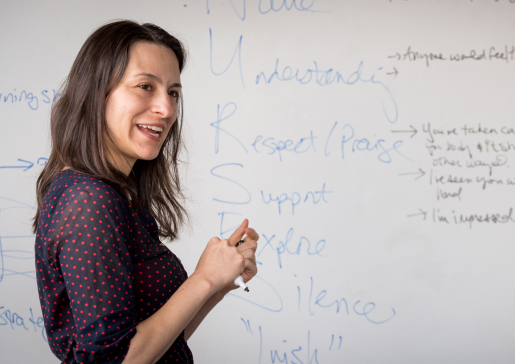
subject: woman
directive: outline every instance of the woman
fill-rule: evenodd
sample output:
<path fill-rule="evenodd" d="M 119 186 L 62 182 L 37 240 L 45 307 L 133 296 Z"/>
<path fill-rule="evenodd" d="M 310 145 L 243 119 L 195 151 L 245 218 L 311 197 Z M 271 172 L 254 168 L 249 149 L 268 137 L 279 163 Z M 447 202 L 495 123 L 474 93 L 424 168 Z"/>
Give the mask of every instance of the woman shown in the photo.
<path fill-rule="evenodd" d="M 53 105 L 51 119 L 52 150 L 49 160 L 37 182 L 38 211 L 34 221 L 36 236 L 36 268 L 40 298 L 50 349 L 64 363 L 192 363 L 193 359 L 186 342 L 211 309 L 231 290 L 237 288 L 232 282 L 240 273 L 246 282 L 256 275 L 255 253 L 258 237 L 245 220 L 227 241 L 213 238 L 209 241 L 193 274 L 188 278 L 179 259 L 160 242 L 159 238 L 175 239 L 186 214 L 180 203 L 181 195 L 177 159 L 181 144 L 181 91 L 180 74 L 184 67 L 185 53 L 179 41 L 155 25 L 121 21 L 102 26 L 89 37 L 78 54 L 63 89 L 63 96 Z M 246 233 L 245 243 L 235 246 Z"/>

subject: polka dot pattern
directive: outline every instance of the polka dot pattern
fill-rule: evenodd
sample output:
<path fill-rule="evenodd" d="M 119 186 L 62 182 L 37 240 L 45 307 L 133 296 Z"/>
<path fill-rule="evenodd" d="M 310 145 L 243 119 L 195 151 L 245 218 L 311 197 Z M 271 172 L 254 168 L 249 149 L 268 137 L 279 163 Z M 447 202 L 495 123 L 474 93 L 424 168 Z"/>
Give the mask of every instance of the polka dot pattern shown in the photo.
<path fill-rule="evenodd" d="M 35 247 L 37 282 L 49 346 L 54 354 L 64 363 L 121 363 L 127 353 L 131 339 L 136 333 L 136 325 L 157 311 L 171 296 L 186 279 L 187 275 L 180 261 L 159 239 L 156 221 L 147 210 L 137 213 L 121 195 L 101 180 L 70 170 L 65 170 L 55 177 L 43 201 L 40 211 Z M 166 354 L 160 359 L 159 363 L 193 363 L 193 357 L 182 332 Z"/>

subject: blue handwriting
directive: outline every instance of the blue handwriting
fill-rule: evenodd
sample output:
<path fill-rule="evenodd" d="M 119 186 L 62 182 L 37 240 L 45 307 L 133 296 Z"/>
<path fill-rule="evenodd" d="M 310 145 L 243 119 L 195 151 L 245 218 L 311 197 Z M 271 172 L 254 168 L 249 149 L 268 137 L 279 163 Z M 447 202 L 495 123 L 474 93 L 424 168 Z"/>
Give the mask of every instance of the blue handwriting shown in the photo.
<path fill-rule="evenodd" d="M 310 240 L 305 236 L 300 236 L 300 238 L 293 240 L 294 229 L 290 228 L 286 234 L 284 241 L 276 239 L 274 242 L 275 234 L 269 238 L 267 235 L 263 234 L 262 235 L 266 241 L 262 248 L 260 250 L 257 255 L 259 258 L 265 249 L 269 249 L 276 254 L 279 268 L 282 269 L 283 265 L 282 256 L 284 254 L 299 256 L 303 253 L 309 256 L 314 256 L 325 257 L 327 256 L 322 254 L 326 246 L 326 239 L 321 239 L 312 244 Z M 295 243 L 292 241 L 298 241 L 297 245 L 290 245 Z"/>
<path fill-rule="evenodd" d="M 25 103 L 32 110 L 37 110 L 39 107 L 39 99 L 37 94 L 23 90 L 21 91 L 16 91 L 16 87 L 12 92 L 4 93 L 0 93 L 0 104 L 6 104 Z M 52 93 L 53 94 L 49 95 L 49 90 L 42 90 L 40 93 L 43 103 L 48 104 L 54 102 L 62 96 L 62 95 L 52 88 Z"/>
<path fill-rule="evenodd" d="M 228 135 L 238 142 L 247 154 L 248 152 L 246 148 L 241 141 L 232 134 L 225 130 L 220 127 L 221 122 L 231 117 L 236 111 L 237 107 L 234 102 L 230 102 L 223 106 L 222 111 L 220 111 L 220 104 L 218 104 L 217 109 L 217 120 L 209 125 L 215 128 L 215 154 L 217 154 L 219 150 L 220 131 Z M 224 112 L 227 107 L 233 107 L 232 111 L 226 116 L 224 116 Z"/>
<path fill-rule="evenodd" d="M 319 12 L 328 12 L 312 9 L 313 5 L 314 5 L 316 0 L 311 0 L 310 2 L 305 0 L 259 0 L 258 9 L 261 14 L 266 14 L 272 11 L 275 12 L 279 12 L 283 10 L 289 11 L 294 10 L 300 11 Z M 306 5 L 305 3 L 310 3 Z"/>
<path fill-rule="evenodd" d="M 307 330 L 307 341 L 293 344 L 287 340 L 282 340 L 279 346 L 282 348 L 273 348 L 270 352 L 270 362 L 273 364 L 277 362 L 279 363 L 292 364 L 319 364 L 318 353 L 320 349 L 313 345 L 311 341 L 311 330 Z M 261 364 L 263 357 L 263 330 L 261 326 L 258 326 L 259 338 L 259 359 L 258 363 Z M 247 332 L 254 336 L 254 333 L 249 319 L 245 320 L 241 318 Z M 332 348 L 332 344 L 335 335 L 331 335 L 331 342 L 329 352 Z M 339 336 L 340 340 L 340 344 L 337 350 L 339 350 L 341 346 L 342 336 Z"/>
<path fill-rule="evenodd" d="M 397 140 L 390 144 L 383 139 L 366 137 L 356 137 L 354 129 L 351 124 L 345 124 L 341 130 L 340 148 L 341 152 L 341 158 L 345 159 L 349 152 L 355 153 L 360 152 L 373 152 L 377 154 L 377 158 L 380 162 L 388 164 L 392 162 L 392 153 L 394 152 L 411 162 L 413 161 L 400 152 L 399 149 L 403 144 L 403 140 Z M 329 147 L 333 134 L 333 133 L 338 123 L 336 121 L 327 138 L 324 151 L 325 156 L 332 154 Z"/>
<path fill-rule="evenodd" d="M 275 138 L 271 137 L 263 139 L 262 135 L 257 136 L 252 144 L 256 153 L 262 153 L 258 148 L 259 144 L 260 145 L 268 149 L 266 154 L 271 155 L 277 153 L 281 162 L 282 162 L 282 151 L 293 152 L 299 154 L 304 153 L 312 149 L 315 154 L 316 152 L 314 141 L 315 137 L 312 130 L 309 137 L 300 138 L 300 140 L 295 143 L 292 139 L 281 140 L 275 141 Z"/>
<path fill-rule="evenodd" d="M 316 0 L 264 0 L 266 1 L 260 0 L 258 1 L 257 8 L 260 14 L 267 14 L 270 12 L 279 12 L 285 10 L 287 11 L 296 10 L 300 12 L 306 11 L 315 13 L 320 12 L 324 13 L 329 11 L 323 11 L 312 9 L 313 5 L 314 5 Z M 235 5 L 233 0 L 229 0 L 231 6 L 236 15 L 240 20 L 244 21 L 246 17 L 246 0 L 241 0 L 241 5 L 242 11 L 239 11 Z M 207 14 L 210 14 L 209 0 L 206 0 L 206 8 Z"/>
<path fill-rule="evenodd" d="M 7 260 L 34 260 L 34 251 L 24 250 L 8 250 L 3 248 L 3 241 L 10 239 L 30 239 L 33 241 L 35 235 L 21 236 L 4 236 L 0 236 L 0 283 L 7 276 L 22 275 L 34 279 L 36 273 L 33 264 L 31 270 L 25 271 L 20 271 L 21 266 L 18 261 L 13 266 L 18 269 L 18 270 L 8 269 L 5 264 Z M 7 210 L 20 209 L 25 209 L 33 210 L 35 206 L 1 196 L 0 197 L 0 218 Z M 6 205 L 6 203 L 14 203 L 14 205 Z"/>
<path fill-rule="evenodd" d="M 19 163 L 20 162 L 26 163 L 21 165 L 4 166 L 0 166 L 0 169 L 23 169 L 23 172 L 27 171 L 33 167 L 35 163 L 33 162 L 21 159 L 18 159 Z M 42 157 L 37 160 L 36 164 L 41 166 L 45 166 L 48 162 L 48 158 L 44 158 Z"/>
<path fill-rule="evenodd" d="M 255 153 L 269 156 L 277 155 L 281 163 L 285 159 L 285 153 L 296 155 L 311 153 L 318 154 L 319 145 L 323 143 L 323 157 L 334 155 L 333 150 L 338 148 L 341 159 L 347 159 L 351 154 L 360 153 L 370 153 L 376 157 L 379 162 L 389 164 L 394 160 L 394 156 L 397 155 L 409 161 L 414 162 L 400 151 L 405 141 L 397 139 L 392 140 L 379 137 L 375 135 L 358 135 L 353 126 L 347 123 L 342 125 L 336 120 L 326 135 L 319 139 L 315 131 L 311 130 L 302 137 L 277 138 L 260 134 L 256 136 L 250 146 Z M 228 131 L 226 127 L 222 128 L 221 123 L 233 116 L 237 108 L 236 103 L 230 102 L 223 106 L 220 112 L 220 105 L 218 105 L 217 120 L 210 125 L 215 128 L 215 155 L 221 148 L 221 141 L 220 134 L 224 133 L 234 140 L 248 153 L 244 143 L 233 134 Z"/>
<path fill-rule="evenodd" d="M 236 292 L 232 293 L 228 293 L 227 296 L 231 296 L 242 300 L 250 303 L 258 307 L 268 311 L 275 312 L 282 312 L 284 305 L 281 296 L 277 290 L 267 281 L 259 276 L 255 276 L 252 281 L 252 284 L 259 284 L 259 289 L 260 295 L 249 298 L 248 295 L 241 296 Z M 272 297 L 273 296 L 277 297 L 278 301 L 272 302 L 267 299 L 262 302 L 259 301 L 259 297 L 266 297 L 267 291 L 272 293 Z"/>
<path fill-rule="evenodd" d="M 225 228 L 224 225 L 224 219 L 226 215 L 232 215 L 243 216 L 243 214 L 241 213 L 233 212 L 223 211 L 217 214 L 220 216 L 220 233 L 219 235 L 222 240 L 226 238 L 225 235 L 226 234 L 232 233 L 236 228 L 240 226 L 241 222 L 241 221 L 237 224 L 229 228 Z"/>
<path fill-rule="evenodd" d="M 314 283 L 313 277 L 310 277 L 310 287 L 308 303 L 308 311 L 311 316 L 315 315 L 314 307 L 319 307 L 323 309 L 329 309 L 333 308 L 336 314 L 340 313 L 340 311 L 345 312 L 348 317 L 352 313 L 363 317 L 372 324 L 383 324 L 391 320 L 396 314 L 395 308 L 391 307 L 392 315 L 386 319 L 378 320 L 369 316 L 377 306 L 374 302 L 369 302 L 362 305 L 361 300 L 355 300 L 351 307 L 345 298 L 334 299 L 326 299 L 328 294 L 327 290 L 320 290 L 316 296 L 313 295 Z M 297 286 L 298 296 L 298 302 L 299 312 L 301 309 L 301 290 L 300 286 Z"/>
<path fill-rule="evenodd" d="M 8 309 L 5 309 L 4 306 L 0 306 L 0 326 L 10 326 L 12 330 L 22 328 L 27 331 L 30 331 L 26 324 L 26 320 L 19 314 Z M 40 316 L 35 320 L 34 315 L 32 308 L 30 308 L 30 316 L 28 320 L 32 325 L 35 332 L 41 331 L 42 339 L 48 342 L 44 326 L 44 321 L 42 316 Z"/>
<path fill-rule="evenodd" d="M 218 202 L 230 204 L 246 204 L 250 203 L 251 199 L 251 195 L 249 191 L 241 184 L 232 179 L 219 175 L 214 171 L 221 168 L 226 169 L 229 167 L 239 167 L 244 168 L 242 164 L 234 163 L 225 163 L 227 164 L 218 165 L 211 169 L 211 174 L 214 176 L 230 182 L 238 186 L 247 194 L 248 200 L 242 201 L 230 201 L 213 198 L 213 200 Z M 233 190 L 231 190 L 231 194 L 233 194 Z M 235 168 L 230 168 L 233 169 Z"/>
<path fill-rule="evenodd" d="M 333 191 L 326 191 L 326 183 L 324 182 L 321 191 L 309 191 L 302 195 L 295 191 L 290 194 L 286 193 L 282 193 L 272 198 L 272 193 L 268 193 L 268 199 L 265 199 L 265 195 L 261 189 L 261 196 L 264 203 L 268 205 L 272 202 L 277 202 L 278 212 L 281 215 L 281 205 L 284 203 L 291 205 L 292 215 L 294 215 L 295 211 L 295 207 L 301 203 L 310 203 L 317 204 L 321 201 L 328 203 L 326 199 L 326 195 L 335 192 Z"/>
<path fill-rule="evenodd" d="M 212 73 L 217 76 L 222 75 L 228 70 L 237 55 L 238 55 L 238 59 L 239 71 L 242 84 L 245 89 L 245 83 L 244 83 L 242 67 L 241 56 L 241 52 L 242 40 L 243 36 L 241 34 L 239 40 L 234 53 L 229 63 L 226 68 L 222 71 L 220 72 L 216 72 L 213 67 L 213 47 L 212 32 L 211 28 L 209 28 L 210 44 L 210 68 Z"/>
<path fill-rule="evenodd" d="M 266 84 L 270 84 L 273 80 L 282 81 L 295 81 L 303 85 L 305 85 L 313 82 L 320 86 L 326 86 L 334 83 L 348 85 L 354 85 L 358 83 L 368 83 L 372 85 L 381 87 L 385 91 L 389 112 L 382 100 L 381 103 L 384 115 L 390 123 L 395 123 L 398 119 L 398 112 L 397 105 L 393 96 L 388 87 L 382 82 L 375 79 L 376 75 L 373 74 L 367 77 L 363 76 L 363 61 L 360 62 L 356 71 L 352 72 L 349 76 L 345 76 L 331 68 L 324 70 L 319 69 L 318 63 L 314 61 L 314 68 L 309 68 L 302 73 L 298 68 L 295 72 L 290 66 L 279 67 L 280 58 L 277 58 L 274 71 L 267 76 L 266 72 L 260 72 L 256 77 L 255 83 L 259 84 L 262 79 Z"/>

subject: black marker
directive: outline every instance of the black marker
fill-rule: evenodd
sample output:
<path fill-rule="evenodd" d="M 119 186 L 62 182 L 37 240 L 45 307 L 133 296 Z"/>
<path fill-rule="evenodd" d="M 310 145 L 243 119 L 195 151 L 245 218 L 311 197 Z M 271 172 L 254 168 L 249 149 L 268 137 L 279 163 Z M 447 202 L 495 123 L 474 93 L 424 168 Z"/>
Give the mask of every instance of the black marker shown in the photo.
<path fill-rule="evenodd" d="M 242 277 L 240 274 L 233 282 L 233 283 L 242 288 L 247 292 L 249 292 L 249 289 L 244 282 Z M 241 240 L 236 244 L 236 248 L 237 247 L 245 241 Z"/>

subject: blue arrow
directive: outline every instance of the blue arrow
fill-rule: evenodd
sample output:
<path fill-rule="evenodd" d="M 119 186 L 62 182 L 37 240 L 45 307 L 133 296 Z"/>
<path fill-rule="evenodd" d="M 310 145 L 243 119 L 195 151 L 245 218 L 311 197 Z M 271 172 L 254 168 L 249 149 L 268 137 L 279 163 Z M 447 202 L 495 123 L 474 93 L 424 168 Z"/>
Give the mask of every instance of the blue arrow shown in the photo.
<path fill-rule="evenodd" d="M 32 162 L 20 159 L 17 160 L 28 164 L 30 165 L 28 166 L 0 166 L 0 168 L 24 168 L 23 172 L 31 168 L 34 164 Z"/>

